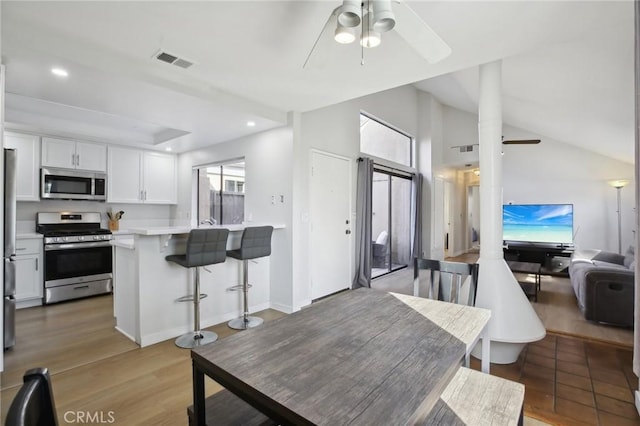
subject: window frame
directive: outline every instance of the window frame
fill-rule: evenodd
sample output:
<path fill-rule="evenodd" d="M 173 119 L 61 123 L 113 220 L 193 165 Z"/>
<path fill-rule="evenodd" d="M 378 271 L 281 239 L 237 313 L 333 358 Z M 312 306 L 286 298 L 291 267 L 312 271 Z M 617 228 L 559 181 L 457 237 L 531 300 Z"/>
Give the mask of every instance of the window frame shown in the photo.
<path fill-rule="evenodd" d="M 196 212 L 192 216 L 192 224 L 194 221 L 196 226 L 202 225 L 205 220 L 212 218 L 200 218 L 200 206 L 201 202 L 200 195 L 200 174 L 202 170 L 207 170 L 213 168 L 220 168 L 220 188 L 219 192 L 220 202 L 220 220 L 216 222 L 216 225 L 231 225 L 231 223 L 225 223 L 224 205 L 222 201 L 225 193 L 236 194 L 242 194 L 243 197 L 246 197 L 246 161 L 244 157 L 241 157 L 217 162 L 198 165 L 193 167 L 193 177 L 194 181 L 193 188 L 193 194 L 192 211 Z M 224 171 L 224 167 L 238 164 L 243 163 L 245 172 L 243 176 L 245 180 L 241 182 L 242 191 L 227 191 L 225 187 L 225 176 L 237 177 L 237 175 L 225 175 Z M 245 207 L 243 202 L 242 217 L 242 222 L 244 221 L 245 213 Z M 237 190 L 239 181 L 234 179 L 235 183 L 234 185 Z"/>

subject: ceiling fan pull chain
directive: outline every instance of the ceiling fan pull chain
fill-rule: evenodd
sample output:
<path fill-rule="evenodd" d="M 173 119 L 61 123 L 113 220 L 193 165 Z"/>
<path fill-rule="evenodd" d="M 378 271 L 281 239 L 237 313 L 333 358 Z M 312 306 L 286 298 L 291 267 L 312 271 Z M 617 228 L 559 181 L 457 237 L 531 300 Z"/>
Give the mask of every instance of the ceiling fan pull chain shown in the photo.
<path fill-rule="evenodd" d="M 361 23 L 361 38 L 364 34 L 365 29 L 364 24 L 364 17 L 365 19 L 364 12 L 364 2 L 365 1 L 361 2 L 361 18 L 362 16 Z M 361 47 L 361 66 L 364 66 L 364 47 L 363 43 L 360 43 Z"/>

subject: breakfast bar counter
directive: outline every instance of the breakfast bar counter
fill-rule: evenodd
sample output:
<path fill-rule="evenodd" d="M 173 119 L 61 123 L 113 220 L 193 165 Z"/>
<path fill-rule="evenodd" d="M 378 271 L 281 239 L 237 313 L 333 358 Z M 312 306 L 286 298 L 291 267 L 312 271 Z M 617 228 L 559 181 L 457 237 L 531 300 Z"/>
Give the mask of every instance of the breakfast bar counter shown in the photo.
<path fill-rule="evenodd" d="M 165 260 L 167 255 L 184 253 L 188 236 L 192 228 L 188 226 L 168 226 L 164 227 L 144 227 L 128 228 L 127 233 L 132 237 L 112 240 L 115 252 L 114 261 L 114 315 L 116 319 L 116 329 L 143 347 L 172 338 L 191 330 L 193 325 L 193 304 L 176 302 L 178 298 L 192 293 L 192 271 L 178 266 Z M 200 304 L 201 326 L 205 328 L 240 316 L 242 307 L 241 292 L 233 292 L 226 289 L 240 283 L 242 263 L 228 257 L 224 263 L 208 266 L 200 273 L 202 292 L 209 295 Z M 250 311 L 254 312 L 269 308 L 270 286 L 270 261 L 268 257 L 252 260 L 249 265 L 251 281 Z M 258 224 L 212 226 L 230 229 L 227 249 L 237 248 L 240 243 L 242 232 L 246 226 L 258 226 Z M 283 229 L 284 225 L 274 224 L 274 230 Z"/>

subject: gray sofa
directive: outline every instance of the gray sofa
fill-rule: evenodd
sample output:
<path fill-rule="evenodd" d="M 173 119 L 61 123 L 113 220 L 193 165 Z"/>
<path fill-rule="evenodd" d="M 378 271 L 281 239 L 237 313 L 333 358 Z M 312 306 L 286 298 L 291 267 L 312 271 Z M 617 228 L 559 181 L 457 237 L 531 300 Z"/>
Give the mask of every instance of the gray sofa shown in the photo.
<path fill-rule="evenodd" d="M 634 279 L 635 263 L 634 250 L 631 246 L 624 255 L 598 250 L 577 250 L 573 253 L 569 267 L 570 280 L 578 301 L 578 305 L 587 320 L 595 321 L 620 326 L 633 326 L 634 308 Z"/>

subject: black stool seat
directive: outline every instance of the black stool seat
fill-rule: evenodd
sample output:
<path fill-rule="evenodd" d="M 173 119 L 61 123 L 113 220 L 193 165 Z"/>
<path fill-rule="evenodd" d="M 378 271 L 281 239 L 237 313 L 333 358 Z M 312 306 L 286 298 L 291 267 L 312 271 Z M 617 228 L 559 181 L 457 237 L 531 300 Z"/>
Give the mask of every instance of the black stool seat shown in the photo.
<path fill-rule="evenodd" d="M 227 251 L 227 256 L 243 261 L 243 280 L 241 286 L 236 286 L 231 288 L 232 290 L 241 289 L 243 292 L 243 306 L 244 312 L 242 317 L 229 321 L 228 325 L 232 328 L 242 330 L 260 325 L 263 321 L 261 318 L 249 316 L 248 295 L 248 290 L 250 286 L 248 282 L 248 260 L 268 256 L 271 254 L 271 241 L 273 230 L 273 226 L 258 226 L 245 228 L 242 235 L 240 248 Z"/>
<path fill-rule="evenodd" d="M 226 247 L 229 231 L 228 229 L 220 228 L 214 229 L 195 229 L 190 232 L 187 244 L 186 254 L 175 254 L 164 257 L 168 261 L 174 262 L 184 267 L 193 267 L 204 266 L 212 264 L 221 263 L 226 260 Z"/>
<path fill-rule="evenodd" d="M 224 262 L 226 259 L 226 247 L 229 230 L 222 228 L 213 228 L 209 229 L 194 229 L 190 233 L 187 241 L 186 254 L 175 254 L 164 257 L 167 261 L 172 262 L 186 268 L 195 268 L 194 292 L 193 296 L 180 298 L 179 301 L 193 301 L 194 307 L 194 331 L 180 336 L 176 339 L 175 344 L 180 347 L 185 348 L 191 348 L 214 342 L 218 338 L 217 334 L 213 332 L 200 330 L 200 313 L 199 309 L 200 299 L 207 296 L 205 295 L 201 296 L 200 289 L 200 267 Z"/>
<path fill-rule="evenodd" d="M 259 227 L 249 227 L 244 230 L 242 237 L 240 248 L 226 251 L 227 256 L 240 260 L 251 259 L 269 256 L 271 253 L 271 239 L 273 230 L 273 226 L 263 226 Z"/>

